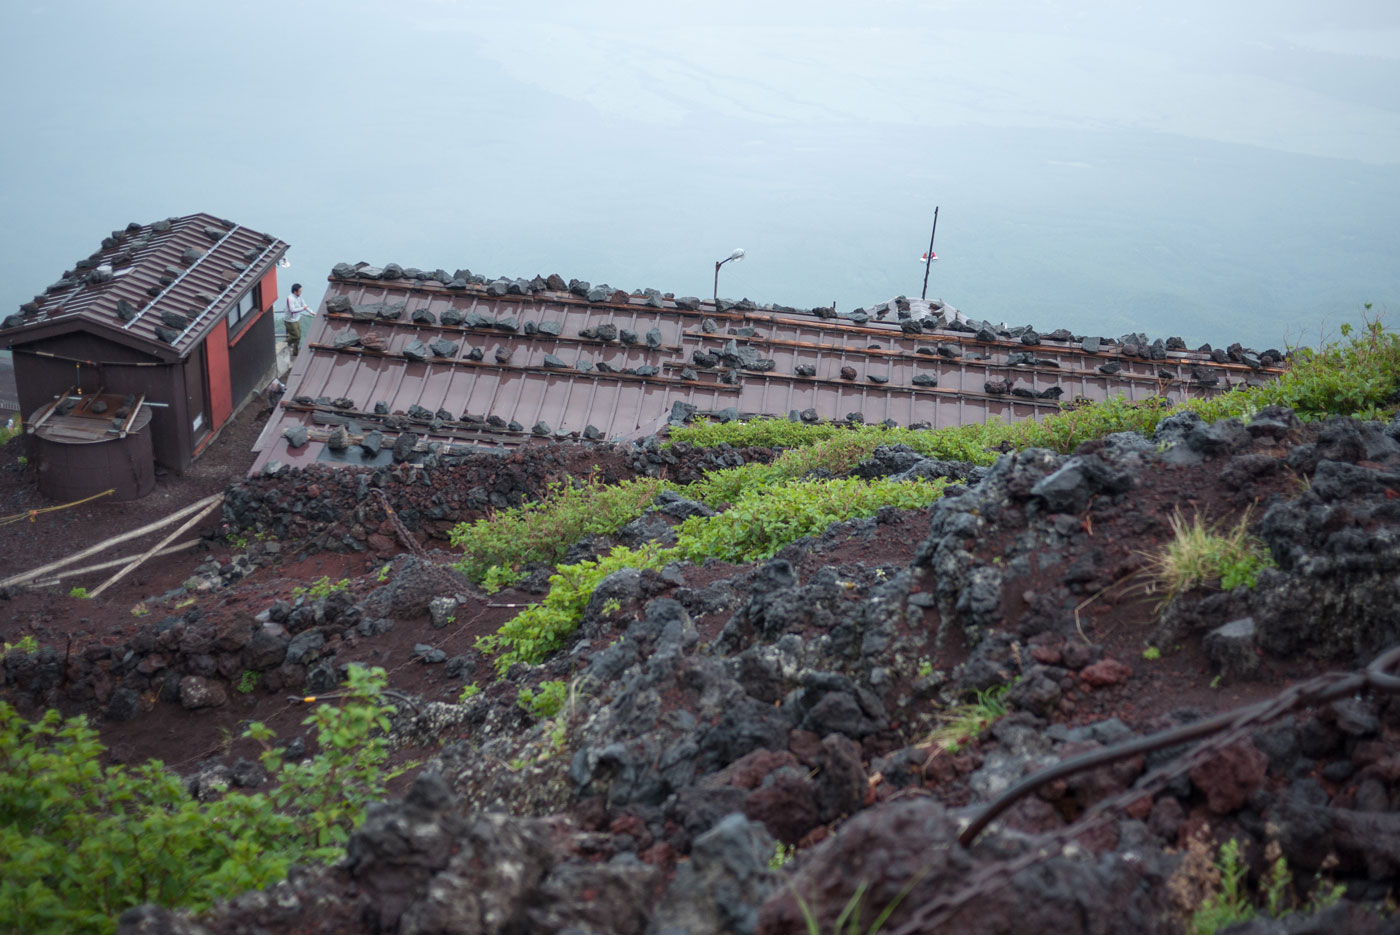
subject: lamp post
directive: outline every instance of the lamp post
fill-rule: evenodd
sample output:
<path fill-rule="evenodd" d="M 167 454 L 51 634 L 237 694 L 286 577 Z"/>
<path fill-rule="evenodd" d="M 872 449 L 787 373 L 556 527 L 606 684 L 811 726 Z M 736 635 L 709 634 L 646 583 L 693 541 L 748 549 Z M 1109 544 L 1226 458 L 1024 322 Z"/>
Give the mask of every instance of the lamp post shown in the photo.
<path fill-rule="evenodd" d="M 714 296 L 713 295 L 714 302 L 717 308 L 717 286 L 720 267 L 724 264 L 733 261 L 739 261 L 743 259 L 745 255 L 745 250 L 741 248 L 736 248 L 728 257 L 715 263 Z"/>

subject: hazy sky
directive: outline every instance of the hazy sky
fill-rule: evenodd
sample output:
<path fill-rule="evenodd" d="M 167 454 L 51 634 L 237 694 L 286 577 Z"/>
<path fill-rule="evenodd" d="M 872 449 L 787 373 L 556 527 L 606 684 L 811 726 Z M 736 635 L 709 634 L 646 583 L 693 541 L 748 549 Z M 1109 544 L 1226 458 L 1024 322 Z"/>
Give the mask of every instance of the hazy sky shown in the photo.
<path fill-rule="evenodd" d="M 548 272 L 621 286 L 709 296 L 715 261 L 742 245 L 749 259 L 723 268 L 720 294 L 802 306 L 834 302 L 843 310 L 919 291 L 934 205 L 940 206 L 936 264 L 928 291 L 980 318 L 1117 336 L 1129 330 L 1262 347 L 1317 339 L 1319 328 L 1358 318 L 1363 301 L 1394 313 L 1400 298 L 1400 3 L 1188 0 L 1143 10 L 1117 0 L 872 2 L 557 3 L 345 0 L 307 3 L 17 2 L 8 5 L 0 46 L 5 136 L 0 141 L 0 310 L 13 310 L 125 223 L 207 210 L 290 241 L 293 276 L 318 300 L 331 264 L 358 260 L 526 277 Z"/>

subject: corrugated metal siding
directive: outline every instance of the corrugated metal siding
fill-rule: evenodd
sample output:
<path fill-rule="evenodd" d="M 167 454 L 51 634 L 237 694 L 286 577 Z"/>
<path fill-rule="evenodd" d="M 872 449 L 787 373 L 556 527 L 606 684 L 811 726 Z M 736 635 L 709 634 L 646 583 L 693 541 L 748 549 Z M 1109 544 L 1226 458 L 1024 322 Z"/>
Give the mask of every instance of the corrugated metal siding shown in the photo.
<path fill-rule="evenodd" d="M 798 313 L 677 308 L 673 301 L 634 296 L 625 303 L 590 303 L 567 292 L 489 296 L 479 287 L 449 289 L 431 281 L 332 281 L 319 314 L 310 324 L 306 347 L 293 368 L 283 409 L 260 437 L 255 471 L 270 459 L 301 465 L 318 457 L 318 442 L 292 451 L 280 437 L 293 424 L 321 432 L 327 415 L 353 418 L 352 430 L 380 428 L 376 402 L 395 415 L 417 406 L 449 416 L 435 425 L 419 419 L 410 428 L 430 441 L 516 445 L 536 440 L 597 434 L 604 438 L 639 438 L 662 427 L 674 402 L 688 402 L 703 411 L 737 410 L 742 416 L 777 416 L 813 408 L 822 420 L 844 420 L 858 413 L 864 421 L 947 426 L 998 418 L 1013 421 L 1059 411 L 1056 400 L 989 394 L 983 384 L 1004 379 L 1033 393 L 1061 387 L 1063 399 L 1203 395 L 1213 391 L 1189 383 L 1190 369 L 1199 364 L 1241 380 L 1250 371 L 1242 365 L 1218 364 L 1195 352 L 1170 352 L 1165 361 L 1121 357 L 1111 345 L 1095 356 L 1066 343 L 983 342 L 956 330 L 905 335 L 895 323 L 835 321 Z M 731 341 L 774 363 L 768 372 L 740 371 L 695 367 L 696 351 L 720 354 Z M 454 354 L 417 363 L 403 358 L 405 346 L 441 338 L 459 344 Z M 326 310 L 340 300 L 354 306 L 403 305 L 398 320 L 357 320 L 353 312 Z M 605 324 L 636 332 L 641 343 L 630 345 L 583 336 L 579 332 Z M 436 319 L 453 308 L 477 325 L 416 324 L 411 315 L 424 308 Z M 381 339 L 383 351 L 356 346 L 336 347 L 338 335 Z M 524 333 L 527 324 L 559 324 L 559 336 Z M 1042 364 L 1010 366 L 1011 353 L 1032 353 Z M 1094 368 L 1112 359 L 1122 372 L 1108 377 Z M 932 353 L 939 343 L 959 350 L 957 360 Z M 489 416 L 516 425 L 515 431 L 482 424 Z M 660 335 L 659 348 L 648 348 L 645 335 L 654 328 Z M 913 301 L 914 319 L 929 315 L 929 305 Z M 562 359 L 568 369 L 547 368 L 545 354 Z M 920 373 L 937 378 L 933 387 L 912 384 Z M 815 376 L 797 376 L 799 364 L 815 368 Z M 481 361 L 469 359 L 473 347 L 482 350 Z M 497 363 L 497 351 L 509 352 L 508 362 Z M 622 372 L 655 367 L 656 374 Z M 854 379 L 843 378 L 842 368 L 853 368 Z M 751 327 L 753 335 L 730 333 Z M 349 400 L 349 409 L 329 404 Z M 501 330 L 507 320 L 518 330 Z"/>

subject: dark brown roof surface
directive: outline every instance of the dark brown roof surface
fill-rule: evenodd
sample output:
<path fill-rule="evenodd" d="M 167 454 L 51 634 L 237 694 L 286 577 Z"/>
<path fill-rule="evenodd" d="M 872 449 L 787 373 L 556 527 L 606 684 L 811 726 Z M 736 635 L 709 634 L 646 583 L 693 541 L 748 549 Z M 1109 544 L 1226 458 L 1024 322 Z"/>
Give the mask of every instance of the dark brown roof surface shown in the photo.
<path fill-rule="evenodd" d="M 100 250 L 80 262 L 19 311 L 0 320 L 0 345 L 11 345 L 78 327 L 88 327 L 112 339 L 168 359 L 182 357 L 217 320 L 219 315 L 260 279 L 289 247 L 271 236 L 207 214 L 196 214 L 142 225 L 133 223 L 103 239 Z"/>
<path fill-rule="evenodd" d="M 1011 421 L 1057 411 L 1056 392 L 1064 399 L 1209 394 L 1252 373 L 1265 378 L 1278 371 L 1212 361 L 1206 353 L 1172 350 L 1150 360 L 1111 342 L 1095 354 L 1070 341 L 979 340 L 962 321 L 947 322 L 928 301 L 904 300 L 904 321 L 856 321 L 777 310 L 647 295 L 579 290 L 517 285 L 510 295 L 501 282 L 485 285 L 439 279 L 361 279 L 339 266 L 292 371 L 282 407 L 259 438 L 254 472 L 272 461 L 298 466 L 323 457 L 323 440 L 344 424 L 351 440 L 378 431 L 387 450 L 400 432 L 414 432 L 425 443 L 507 446 L 561 438 L 638 439 L 664 427 L 678 402 L 722 417 L 789 416 L 942 426 L 1000 418 Z M 286 436 L 304 430 L 310 443 L 292 446 Z M 1111 375 L 1097 369 L 1110 362 L 1122 369 Z M 349 464 L 359 461 L 352 443 Z"/>

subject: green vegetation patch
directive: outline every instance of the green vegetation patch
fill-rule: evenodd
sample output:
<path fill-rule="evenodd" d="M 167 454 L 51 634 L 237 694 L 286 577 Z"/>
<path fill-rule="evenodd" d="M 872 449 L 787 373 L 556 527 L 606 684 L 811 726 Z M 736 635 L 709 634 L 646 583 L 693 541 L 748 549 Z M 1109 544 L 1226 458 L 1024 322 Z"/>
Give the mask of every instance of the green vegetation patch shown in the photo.
<path fill-rule="evenodd" d="M 742 495 L 726 511 L 713 517 L 691 517 L 678 526 L 677 556 L 698 562 L 711 558 L 736 563 L 767 559 L 790 542 L 820 532 L 835 523 L 872 515 L 885 505 L 908 510 L 924 508 L 941 496 L 947 484 L 945 480 L 900 482 L 884 480 L 869 483 L 857 477 L 790 484 L 758 489 Z"/>
<path fill-rule="evenodd" d="M 134 768 L 101 764 L 105 750 L 82 716 L 66 720 L 53 709 L 32 724 L 0 701 L 0 848 L 5 868 L 0 877 L 0 930 L 29 933 L 111 933 L 122 911 L 147 902 L 203 910 L 219 900 L 281 880 L 293 863 L 336 861 L 369 803 L 382 799 L 390 775 L 386 772 L 388 715 L 393 709 L 380 701 L 386 679 L 383 670 L 351 667 L 340 705 L 321 704 L 303 723 L 316 728 L 319 754 L 305 762 L 285 763 L 269 729 L 255 722 L 245 735 L 263 744 L 262 763 L 277 784 L 271 792 L 247 795 L 229 791 L 222 799 L 202 803 L 190 797 L 180 779 L 155 760 Z"/>
<path fill-rule="evenodd" d="M 597 560 L 559 566 L 550 579 L 550 590 L 543 600 L 527 608 L 508 621 L 494 634 L 478 638 L 474 646 L 481 652 L 500 653 L 494 662 L 498 672 L 504 673 L 515 662 L 538 663 L 550 653 L 563 647 L 569 636 L 573 633 L 594 590 L 607 576 L 625 568 L 660 568 L 665 564 L 670 551 L 656 546 L 645 546 L 637 551 L 619 546 Z"/>
<path fill-rule="evenodd" d="M 642 477 L 607 486 L 593 477 L 578 486 L 558 481 L 550 485 L 543 499 L 519 507 L 497 511 L 475 522 L 459 524 L 450 534 L 451 545 L 464 551 L 458 569 L 476 583 L 491 580 L 493 590 L 519 579 L 521 566 L 538 562 L 554 564 L 561 560 L 570 545 L 589 534 L 611 534 L 637 517 L 662 489 L 674 489 L 674 485 L 662 480 Z"/>
<path fill-rule="evenodd" d="M 525 687 L 520 689 L 517 698 L 517 705 L 523 710 L 541 719 L 553 718 L 563 710 L 568 699 L 569 684 L 561 680 L 542 681 L 535 690 Z"/>
<path fill-rule="evenodd" d="M 1379 416 L 1400 380 L 1400 337 L 1373 322 L 1356 331 L 1343 325 L 1342 339 L 1318 351 L 1296 350 L 1293 366 L 1275 382 L 1173 405 L 1161 397 L 1132 402 L 1120 397 L 1094 404 L 1071 406 L 1038 421 L 956 426 L 936 430 L 798 423 L 782 420 L 699 424 L 674 429 L 668 444 L 782 447 L 788 449 L 770 464 L 753 463 L 710 473 L 683 488 L 645 477 L 608 487 L 592 479 L 580 486 L 556 485 L 542 501 L 456 527 L 451 542 L 465 551 L 460 567 L 471 579 L 491 589 L 518 578 L 521 567 L 532 562 L 558 563 L 570 544 L 590 533 L 609 534 L 638 516 L 663 488 L 726 511 L 717 517 L 689 519 L 679 527 L 677 548 L 617 549 L 598 560 L 557 567 L 548 596 L 478 643 L 482 650 L 500 653 L 495 663 L 501 672 L 517 661 L 535 663 L 566 642 L 599 581 L 621 568 L 659 568 L 670 561 L 716 558 L 736 563 L 764 559 L 795 539 L 821 531 L 833 522 L 873 514 L 880 506 L 923 507 L 941 495 L 943 484 L 879 482 L 840 479 L 881 445 L 903 444 L 927 457 L 989 465 L 1005 450 L 1039 447 L 1067 453 L 1084 442 L 1126 430 L 1151 435 L 1162 420 L 1178 411 L 1194 411 L 1207 421 L 1244 416 L 1274 404 L 1291 406 L 1305 420 L 1336 414 Z M 1253 584 L 1269 557 L 1241 527 L 1222 534 L 1202 528 L 1210 548 L 1191 546 L 1182 558 L 1171 557 L 1165 585 L 1170 591 L 1217 579 L 1224 588 Z"/>
<path fill-rule="evenodd" d="M 635 550 L 620 546 L 596 560 L 559 566 L 550 580 L 550 591 L 542 601 L 521 611 L 494 634 L 477 639 L 477 650 L 498 654 L 494 666 L 503 674 L 514 662 L 539 663 L 551 652 L 563 647 L 576 628 L 596 587 L 608 576 L 624 568 L 659 569 L 676 560 L 704 561 L 709 558 L 738 563 L 768 558 L 788 543 L 826 528 L 834 522 L 870 516 L 884 506 L 912 509 L 926 506 L 942 495 L 946 481 L 867 481 L 853 478 L 791 483 L 780 487 L 758 488 L 740 496 L 730 510 L 713 517 L 692 517 L 677 527 L 678 545 L 670 549 L 650 544 Z"/>
<path fill-rule="evenodd" d="M 713 447 L 724 444 L 740 447 L 753 446 L 798 449 L 820 446 L 824 442 L 832 443 L 831 449 L 861 453 L 850 464 L 851 468 L 880 445 L 905 444 L 927 457 L 989 465 L 996 456 L 983 449 L 983 426 L 958 426 L 935 430 L 919 430 L 902 427 L 862 426 L 846 428 L 826 423 L 797 423 L 782 419 L 758 419 L 746 422 L 706 423 L 673 428 L 666 446 L 685 443 L 698 447 Z"/>
<path fill-rule="evenodd" d="M 293 599 L 304 596 L 312 600 L 320 600 L 325 598 L 335 591 L 348 590 L 350 583 L 349 579 L 341 579 L 335 582 L 331 581 L 328 576 L 322 576 L 307 587 L 298 586 L 292 589 Z"/>
<path fill-rule="evenodd" d="M 1220 846 L 1213 870 L 1214 889 L 1193 914 L 1188 925 L 1189 935 L 1213 935 L 1234 925 L 1254 918 L 1260 913 L 1249 893 L 1246 880 L 1248 868 L 1238 841 L 1233 838 Z M 1269 918 L 1279 919 L 1298 911 L 1312 914 L 1337 903 L 1345 894 L 1345 887 L 1338 884 L 1317 887 L 1312 902 L 1297 908 L 1289 901 L 1294 877 L 1283 857 L 1278 857 L 1260 879 L 1259 896 L 1263 909 Z"/>
<path fill-rule="evenodd" d="M 1039 420 L 1008 424 L 1000 421 L 921 431 L 870 426 L 847 429 L 828 424 L 811 425 L 776 419 L 697 425 L 672 430 L 670 443 L 683 442 L 699 447 L 761 445 L 794 448 L 812 447 L 829 440 L 847 438 L 874 440 L 870 450 L 879 444 L 904 444 L 930 457 L 987 464 L 994 460 L 1000 447 L 1042 447 L 1066 453 L 1086 441 L 1124 430 L 1150 435 L 1167 416 L 1189 409 L 1209 422 L 1231 417 L 1246 417 L 1264 407 L 1276 405 L 1290 406 L 1305 422 L 1340 414 L 1372 419 L 1383 418 L 1395 407 L 1389 398 L 1400 384 L 1400 335 L 1373 320 L 1360 327 L 1341 325 L 1341 339 L 1319 349 L 1295 348 L 1292 365 L 1278 379 L 1257 387 L 1241 386 L 1208 399 L 1191 399 L 1175 405 L 1156 397 L 1133 403 L 1122 397 L 1081 406 L 1063 403 L 1061 411 Z"/>

